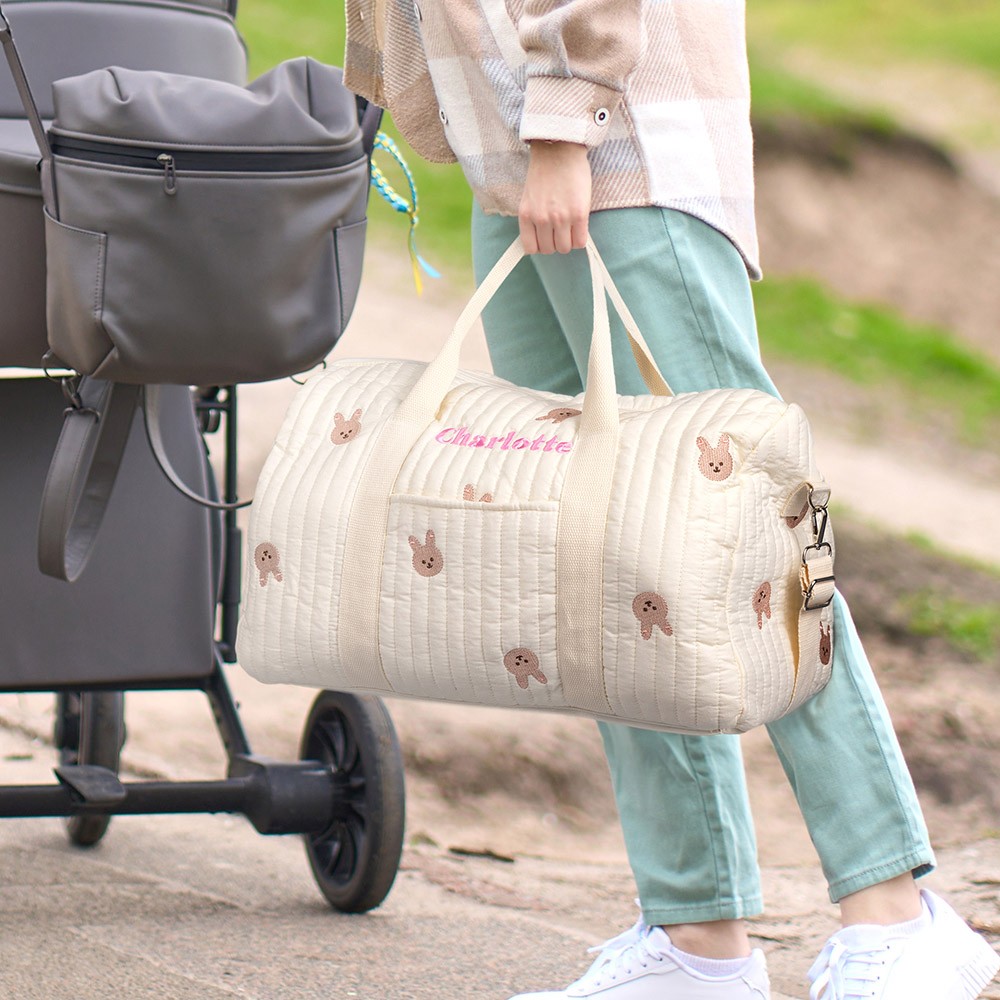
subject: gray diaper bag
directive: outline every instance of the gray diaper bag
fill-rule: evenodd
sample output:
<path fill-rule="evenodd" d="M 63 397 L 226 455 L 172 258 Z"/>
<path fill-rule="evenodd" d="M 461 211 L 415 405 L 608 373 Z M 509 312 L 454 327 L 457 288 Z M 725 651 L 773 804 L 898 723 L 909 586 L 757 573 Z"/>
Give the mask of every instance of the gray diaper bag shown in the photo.
<path fill-rule="evenodd" d="M 370 165 L 354 96 L 343 87 L 341 69 L 303 58 L 283 63 L 247 86 L 199 76 L 111 66 L 53 82 L 51 124 L 40 115 L 2 10 L 0 33 L 37 144 L 44 206 L 48 364 L 119 383 L 227 384 L 278 378 L 308 369 L 322 360 L 340 336 L 353 308 L 360 280 Z"/>

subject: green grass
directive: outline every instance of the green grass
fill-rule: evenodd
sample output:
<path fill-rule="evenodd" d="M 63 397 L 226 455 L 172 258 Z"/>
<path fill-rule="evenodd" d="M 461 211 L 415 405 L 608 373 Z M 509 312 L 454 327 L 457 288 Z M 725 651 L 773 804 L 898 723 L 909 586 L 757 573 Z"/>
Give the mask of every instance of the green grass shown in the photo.
<path fill-rule="evenodd" d="M 943 407 L 958 417 L 961 431 L 973 442 L 981 442 L 989 432 L 1000 428 L 1000 371 L 991 361 L 954 340 L 946 331 L 911 322 L 885 307 L 845 303 L 815 281 L 800 278 L 763 281 L 754 288 L 762 347 L 765 357 L 778 357 L 831 370 L 857 383 L 876 388 L 883 384 L 901 386 L 918 398 L 923 412 Z"/>
<path fill-rule="evenodd" d="M 888 112 L 875 108 L 859 107 L 838 97 L 822 88 L 776 66 L 773 62 L 751 51 L 750 57 L 751 71 L 752 112 L 755 125 L 762 123 L 779 123 L 790 118 L 803 120 L 823 125 L 886 134 L 896 133 L 900 127 Z"/>
<path fill-rule="evenodd" d="M 942 637 L 956 649 L 974 656 L 983 661 L 994 660 L 1000 653 L 1000 604 L 974 604 L 960 599 L 945 597 L 930 590 L 912 594 L 902 600 L 902 607 L 907 616 L 909 630 L 918 635 Z"/>
<path fill-rule="evenodd" d="M 1000 80 L 1000 4 L 995 0 L 816 0 L 807 4 L 799 0 L 753 0 L 748 5 L 748 31 L 753 41 L 771 45 L 813 47 L 859 63 L 884 63 L 888 61 L 948 62 L 980 70 Z"/>

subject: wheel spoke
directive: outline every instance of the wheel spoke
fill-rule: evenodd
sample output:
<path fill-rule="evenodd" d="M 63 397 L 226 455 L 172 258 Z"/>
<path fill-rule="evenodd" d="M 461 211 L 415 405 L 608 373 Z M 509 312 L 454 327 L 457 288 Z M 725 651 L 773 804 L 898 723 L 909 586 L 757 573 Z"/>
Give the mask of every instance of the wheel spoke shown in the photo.
<path fill-rule="evenodd" d="M 348 727 L 345 730 L 345 749 L 342 767 L 345 773 L 352 776 L 361 768 L 361 757 L 359 744 L 353 730 Z"/>
<path fill-rule="evenodd" d="M 343 827 L 338 827 L 337 835 L 332 836 L 327 840 L 314 845 L 317 852 L 322 851 L 322 860 L 320 867 L 324 876 L 328 878 L 334 878 L 339 864 L 343 849 Z"/>
<path fill-rule="evenodd" d="M 359 855 L 359 838 L 352 824 L 347 823 L 343 828 L 343 837 L 340 858 L 337 875 L 345 881 L 351 878 L 357 867 Z"/>
<path fill-rule="evenodd" d="M 322 749 L 322 761 L 337 770 L 343 770 L 346 750 L 347 738 L 342 718 L 339 714 L 322 720 L 317 724 L 316 735 Z"/>

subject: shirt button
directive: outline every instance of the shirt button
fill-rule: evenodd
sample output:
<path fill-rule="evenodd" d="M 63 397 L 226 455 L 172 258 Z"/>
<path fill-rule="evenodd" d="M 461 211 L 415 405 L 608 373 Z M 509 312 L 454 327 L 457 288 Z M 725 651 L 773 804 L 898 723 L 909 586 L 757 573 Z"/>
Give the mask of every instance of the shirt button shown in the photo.
<path fill-rule="evenodd" d="M 448 124 L 448 119 L 445 111 L 443 108 L 439 108 L 439 118 L 442 124 Z"/>
<path fill-rule="evenodd" d="M 608 109 L 603 107 L 597 109 L 594 114 L 594 122 L 599 126 L 603 126 L 607 124 L 610 118 L 610 113 Z"/>

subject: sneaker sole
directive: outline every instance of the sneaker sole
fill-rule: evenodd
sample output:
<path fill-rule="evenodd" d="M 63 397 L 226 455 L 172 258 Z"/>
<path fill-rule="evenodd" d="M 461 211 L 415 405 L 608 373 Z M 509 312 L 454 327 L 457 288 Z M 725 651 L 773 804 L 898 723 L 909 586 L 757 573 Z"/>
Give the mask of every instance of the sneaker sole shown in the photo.
<path fill-rule="evenodd" d="M 979 938 L 976 943 L 976 951 L 957 970 L 960 977 L 960 983 L 951 995 L 951 1000 L 976 1000 L 984 989 L 993 979 L 1000 968 L 1000 957 L 984 939 Z"/>

